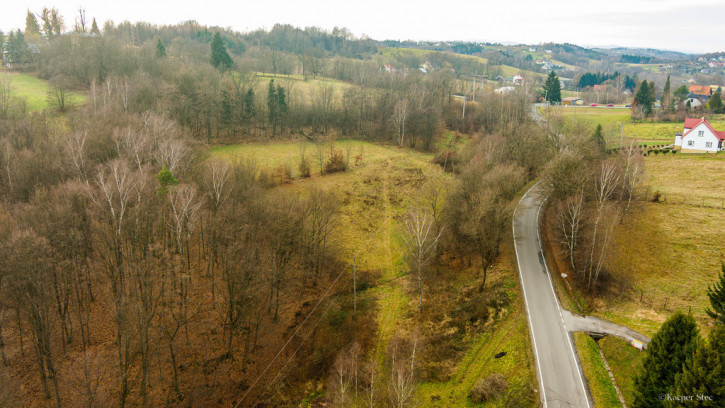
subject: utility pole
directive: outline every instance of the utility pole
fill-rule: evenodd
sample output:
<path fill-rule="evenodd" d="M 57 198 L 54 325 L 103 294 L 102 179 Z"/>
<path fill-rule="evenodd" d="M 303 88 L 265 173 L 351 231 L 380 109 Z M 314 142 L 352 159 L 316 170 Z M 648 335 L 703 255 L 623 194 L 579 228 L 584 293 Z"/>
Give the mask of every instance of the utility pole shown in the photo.
<path fill-rule="evenodd" d="M 463 96 L 463 102 L 462 119 L 466 118 L 465 117 L 465 110 L 467 97 L 464 94 Z"/>
<path fill-rule="evenodd" d="M 474 76 L 473 80 L 472 95 L 472 101 L 475 102 L 476 83 L 476 80 L 477 72 Z"/>

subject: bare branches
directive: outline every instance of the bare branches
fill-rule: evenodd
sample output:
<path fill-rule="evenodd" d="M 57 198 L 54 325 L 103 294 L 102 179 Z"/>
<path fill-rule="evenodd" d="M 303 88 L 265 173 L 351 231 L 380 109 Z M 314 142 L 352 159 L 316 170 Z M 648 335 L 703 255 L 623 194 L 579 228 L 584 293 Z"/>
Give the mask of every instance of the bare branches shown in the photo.
<path fill-rule="evenodd" d="M 395 127 L 397 134 L 397 140 L 399 147 L 403 147 L 405 136 L 405 132 L 408 115 L 408 99 L 401 99 L 394 105 L 393 113 L 391 117 L 391 121 Z"/>
<path fill-rule="evenodd" d="M 426 265 L 434 258 L 438 243 L 443 229 L 441 228 L 436 235 L 433 225 L 434 223 L 431 217 L 426 212 L 418 210 L 410 210 L 406 222 L 406 232 L 403 236 L 411 257 L 412 262 L 416 268 L 419 294 L 419 311 L 421 314 L 423 309 L 422 296 L 422 289 L 423 271 Z"/>

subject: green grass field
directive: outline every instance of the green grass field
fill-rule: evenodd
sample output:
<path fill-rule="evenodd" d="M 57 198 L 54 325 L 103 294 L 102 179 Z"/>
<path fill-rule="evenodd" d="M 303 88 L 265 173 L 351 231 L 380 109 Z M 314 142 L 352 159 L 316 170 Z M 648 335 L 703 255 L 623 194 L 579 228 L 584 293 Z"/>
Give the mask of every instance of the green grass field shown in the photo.
<path fill-rule="evenodd" d="M 406 48 L 383 47 L 378 50 L 381 55 L 388 57 L 392 57 L 396 55 L 403 55 L 407 53 L 418 56 L 423 56 L 434 53 L 439 53 L 443 51 L 426 50 Z M 500 65 L 501 74 L 506 77 L 511 77 L 520 72 L 524 76 L 545 78 L 547 75 L 537 72 L 529 71 L 506 65 Z M 475 56 L 460 54 L 451 54 L 459 57 L 475 59 L 483 64 L 485 64 L 489 61 L 485 58 Z"/>
<path fill-rule="evenodd" d="M 674 135 L 677 130 L 682 131 L 683 123 L 675 122 L 636 122 L 632 120 L 629 109 L 600 108 L 596 107 L 546 107 L 538 110 L 543 115 L 560 116 L 570 122 L 571 127 L 579 126 L 593 132 L 597 124 L 601 124 L 604 128 L 605 136 L 612 145 L 618 145 L 623 123 L 623 139 L 636 141 L 645 144 L 669 144 L 674 143 Z M 716 130 L 725 130 L 725 118 L 720 114 L 708 119 Z"/>
<path fill-rule="evenodd" d="M 230 158 L 239 157 L 254 157 L 260 166 L 271 168 L 288 163 L 293 169 L 294 182 L 281 187 L 304 194 L 314 187 L 334 191 L 341 202 L 340 220 L 334 234 L 335 250 L 345 263 L 355 261 L 359 270 L 370 271 L 375 278 L 375 287 L 363 292 L 376 302 L 377 326 L 376 341 L 367 359 L 374 359 L 382 369 L 386 358 L 387 344 L 393 336 L 413 331 L 417 325 L 417 298 L 410 282 L 405 254 L 405 246 L 401 234 L 407 209 L 421 201 L 421 187 L 432 177 L 451 178 L 449 174 L 443 174 L 438 166 L 432 163 L 433 154 L 350 140 L 340 140 L 334 146 L 346 153 L 349 148 L 353 157 L 362 152 L 362 160 L 356 164 L 352 158 L 349 171 L 321 176 L 314 157 L 318 152 L 317 146 L 309 142 L 293 142 L 220 146 L 210 150 L 210 156 Z M 488 373 L 501 372 L 513 383 L 535 384 L 535 380 L 531 356 L 526 318 L 519 300 L 511 304 L 504 319 L 480 335 L 465 339 L 463 356 L 456 366 L 454 379 L 444 383 L 424 383 L 419 386 L 417 396 L 421 406 L 446 406 L 466 404 L 468 392 L 477 379 Z M 506 282 L 507 290 L 514 299 L 519 297 L 512 245 L 503 249 L 501 259 L 488 275 L 491 282 Z M 305 179 L 298 178 L 298 168 L 303 148 L 312 165 L 312 177 Z M 462 288 L 472 284 L 467 275 L 461 273 L 454 284 Z M 493 359 L 493 354 L 503 350 L 509 353 L 504 359 Z M 329 144 L 321 147 L 323 154 L 329 154 Z M 424 308 L 427 298 L 424 294 Z"/>
<path fill-rule="evenodd" d="M 27 112 L 39 111 L 48 108 L 48 92 L 50 88 L 48 82 L 30 75 L 14 72 L 4 69 L 0 69 L 0 81 L 8 81 L 10 84 L 12 96 L 20 100 L 25 101 Z M 69 99 L 70 104 L 76 106 L 85 103 L 85 96 L 77 93 L 71 93 Z"/>
<path fill-rule="evenodd" d="M 606 266 L 632 287 L 626 297 L 611 296 L 599 301 L 595 314 L 625 325 L 651 336 L 674 310 L 691 311 L 702 331 L 708 331 L 711 321 L 703 311 L 710 303 L 704 291 L 716 280 L 720 263 L 725 257 L 725 209 L 720 208 L 725 200 L 725 180 L 719 176 L 709 177 L 710 174 L 719 174 L 725 166 L 725 155 L 678 154 L 645 158 L 645 169 L 650 199 L 655 191 L 661 191 L 663 203 L 641 202 L 625 217 L 623 224 L 616 227 L 613 238 L 612 256 L 606 261 Z"/>
<path fill-rule="evenodd" d="M 641 371 L 644 352 L 633 347 L 623 340 L 615 337 L 608 336 L 599 341 L 599 345 L 607 360 L 620 390 L 625 401 L 629 405 L 633 403 L 634 381 L 635 376 Z"/>
<path fill-rule="evenodd" d="M 525 311 L 520 289 L 513 243 L 509 242 L 502 249 L 502 253 L 489 276 L 492 282 L 503 281 L 510 292 L 510 296 L 519 299 L 508 307 L 506 317 L 481 335 L 470 339 L 462 345 L 467 350 L 448 382 L 431 382 L 420 384 L 418 392 L 421 407 L 472 407 L 476 406 L 489 407 L 500 406 L 501 400 L 496 400 L 481 404 L 474 404 L 468 396 L 470 391 L 478 380 L 496 373 L 503 374 L 509 384 L 509 393 L 524 393 L 528 384 L 537 384 L 533 367 L 533 357 Z M 538 401 L 534 396 L 535 401 L 519 402 L 525 406 L 535 406 Z M 508 354 L 499 359 L 493 357 L 502 350 Z"/>
<path fill-rule="evenodd" d="M 600 354 L 596 342 L 586 333 L 578 332 L 573 334 L 577 352 L 579 356 L 584 374 L 586 378 L 594 402 L 594 406 L 598 408 L 609 408 L 622 407 L 616 392 Z"/>

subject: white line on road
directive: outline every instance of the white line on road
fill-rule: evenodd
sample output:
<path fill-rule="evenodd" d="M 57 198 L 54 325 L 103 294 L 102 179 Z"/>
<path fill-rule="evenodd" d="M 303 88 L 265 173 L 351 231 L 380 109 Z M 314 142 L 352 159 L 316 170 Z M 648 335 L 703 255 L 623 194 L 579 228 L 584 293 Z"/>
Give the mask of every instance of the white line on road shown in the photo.
<path fill-rule="evenodd" d="M 584 397 L 587 403 L 587 407 L 591 408 L 588 396 L 586 392 L 587 389 L 583 381 L 582 369 L 571 341 L 571 337 L 566 329 L 565 322 L 564 322 L 558 298 L 555 292 L 551 274 L 548 268 L 548 264 L 544 256 L 544 264 L 548 278 L 549 278 L 550 286 L 552 292 L 559 311 L 560 316 L 562 320 L 562 324 L 565 330 L 565 335 L 566 337 L 575 362 L 577 362 L 577 372 L 580 382 L 585 393 Z M 539 250 L 543 252 L 543 246 L 540 235 L 539 220 L 540 222 L 540 213 L 544 203 L 545 203 L 546 199 L 544 199 L 539 207 L 537 212 L 536 229 L 539 240 L 540 247 Z"/>
<path fill-rule="evenodd" d="M 538 348 L 535 340 L 533 328 L 529 311 L 528 298 L 527 300 L 526 290 L 519 260 L 518 250 L 515 242 L 516 236 L 515 219 L 516 221 L 516 212 L 518 209 L 518 205 L 538 183 L 538 182 L 526 192 L 519 201 L 513 215 L 512 225 L 515 251 L 517 259 L 517 263 L 519 270 L 519 274 L 525 301 L 527 318 L 531 337 L 536 357 L 538 379 L 542 397 L 544 408 L 548 408 L 540 364 L 540 360 L 538 352 Z"/>

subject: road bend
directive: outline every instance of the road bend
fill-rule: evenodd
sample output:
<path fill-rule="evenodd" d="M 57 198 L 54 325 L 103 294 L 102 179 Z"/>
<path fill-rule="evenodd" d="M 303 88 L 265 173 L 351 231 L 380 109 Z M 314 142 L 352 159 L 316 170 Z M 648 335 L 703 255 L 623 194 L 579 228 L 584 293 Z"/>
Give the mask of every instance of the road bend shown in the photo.
<path fill-rule="evenodd" d="M 544 258 L 539 231 L 539 217 L 545 198 L 541 193 L 541 188 L 538 183 L 522 197 L 514 213 L 513 222 L 513 235 L 518 264 L 527 312 L 530 332 L 535 354 L 541 402 L 544 408 L 572 407 L 577 408 L 591 408 L 578 359 L 574 350 L 573 341 L 566 326 L 561 307 L 555 294 L 552 281 Z"/>

